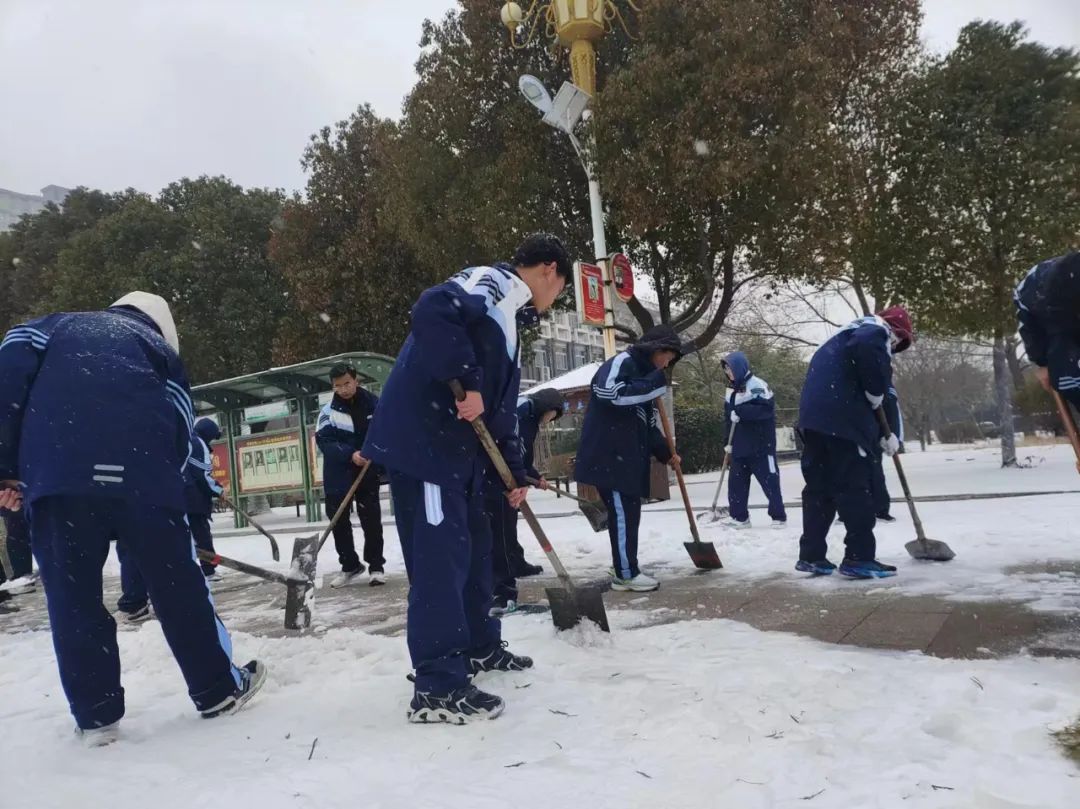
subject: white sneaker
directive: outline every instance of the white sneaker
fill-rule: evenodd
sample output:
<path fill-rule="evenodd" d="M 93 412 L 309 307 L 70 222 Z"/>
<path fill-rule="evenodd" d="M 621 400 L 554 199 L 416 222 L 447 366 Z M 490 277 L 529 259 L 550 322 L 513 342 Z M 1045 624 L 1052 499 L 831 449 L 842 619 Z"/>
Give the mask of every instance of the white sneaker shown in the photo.
<path fill-rule="evenodd" d="M 36 588 L 36 580 L 31 576 L 24 576 L 12 580 L 6 583 L 2 589 L 12 596 L 18 596 L 33 592 Z"/>
<path fill-rule="evenodd" d="M 659 582 L 643 573 L 640 573 L 631 579 L 627 579 L 613 578 L 611 586 L 613 590 L 618 591 L 647 592 L 657 590 L 659 586 Z"/>
<path fill-rule="evenodd" d="M 787 522 L 784 520 L 777 520 L 773 519 L 771 525 L 772 528 L 777 530 L 785 528 L 787 526 Z"/>
<path fill-rule="evenodd" d="M 720 526 L 727 528 L 733 528 L 737 530 L 743 530 L 752 528 L 751 522 L 748 518 L 746 521 L 739 521 L 734 518 L 729 516 L 720 521 Z"/>
<path fill-rule="evenodd" d="M 505 606 L 497 605 L 492 606 L 489 611 L 489 617 L 499 617 L 511 614 L 517 610 L 517 603 L 513 600 L 507 600 Z"/>
<path fill-rule="evenodd" d="M 330 588 L 337 589 L 355 583 L 363 571 L 362 568 L 354 571 L 348 572 L 343 571 L 339 573 L 330 581 Z"/>
<path fill-rule="evenodd" d="M 385 585 L 386 581 L 386 577 L 384 571 L 372 570 L 369 573 L 369 586 L 375 587 Z"/>
<path fill-rule="evenodd" d="M 90 748 L 101 747 L 108 745 L 118 740 L 118 736 L 119 720 L 111 724 L 98 728 L 88 729 L 76 728 L 75 733 L 82 741 L 85 746 Z"/>

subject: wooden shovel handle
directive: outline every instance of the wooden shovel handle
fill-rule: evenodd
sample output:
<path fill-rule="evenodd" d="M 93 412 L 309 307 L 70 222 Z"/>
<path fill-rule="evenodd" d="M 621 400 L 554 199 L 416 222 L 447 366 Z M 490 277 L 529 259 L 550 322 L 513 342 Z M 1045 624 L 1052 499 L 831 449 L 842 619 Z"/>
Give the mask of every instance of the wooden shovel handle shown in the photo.
<path fill-rule="evenodd" d="M 701 541 L 696 522 L 693 514 L 680 463 L 677 462 L 673 464 L 694 542 L 699 544 Z M 677 455 L 675 447 L 671 425 L 665 408 L 661 399 L 656 399 L 656 405 L 662 422 L 664 435 L 670 452 L 673 457 Z"/>

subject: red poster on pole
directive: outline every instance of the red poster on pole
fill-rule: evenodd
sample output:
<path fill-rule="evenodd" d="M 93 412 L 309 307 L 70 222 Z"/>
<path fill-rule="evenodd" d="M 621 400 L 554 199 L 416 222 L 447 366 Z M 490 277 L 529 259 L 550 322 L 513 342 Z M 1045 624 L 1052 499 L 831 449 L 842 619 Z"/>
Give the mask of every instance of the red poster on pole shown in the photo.
<path fill-rule="evenodd" d="M 225 489 L 226 493 L 231 497 L 231 483 L 229 474 L 228 453 L 228 445 L 225 441 L 211 444 L 212 460 L 212 467 L 211 474 L 214 480 Z"/>
<path fill-rule="evenodd" d="M 603 273 L 600 267 L 596 265 L 580 262 L 575 265 L 575 287 L 577 312 L 583 325 L 604 327 L 605 311 Z"/>
<path fill-rule="evenodd" d="M 617 253 L 610 257 L 615 293 L 622 302 L 628 302 L 634 297 L 634 278 L 631 264 L 629 259 L 625 254 Z"/>

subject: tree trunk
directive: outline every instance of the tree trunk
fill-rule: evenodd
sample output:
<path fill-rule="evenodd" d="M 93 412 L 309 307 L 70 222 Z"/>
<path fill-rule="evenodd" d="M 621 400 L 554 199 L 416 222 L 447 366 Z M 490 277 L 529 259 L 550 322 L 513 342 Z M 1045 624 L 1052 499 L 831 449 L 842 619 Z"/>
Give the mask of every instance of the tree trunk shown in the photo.
<path fill-rule="evenodd" d="M 1016 467 L 1017 463 L 1013 419 L 1013 405 L 1005 343 L 1001 330 L 997 330 L 994 337 L 993 364 L 995 391 L 998 409 L 999 426 L 1001 433 L 1002 467 Z"/>
<path fill-rule="evenodd" d="M 1006 357 L 1008 362 L 1008 366 L 1015 391 L 1020 392 L 1024 386 L 1023 374 L 1019 357 L 1017 355 L 1017 341 L 1015 337 L 1008 337 L 1005 342 Z"/>

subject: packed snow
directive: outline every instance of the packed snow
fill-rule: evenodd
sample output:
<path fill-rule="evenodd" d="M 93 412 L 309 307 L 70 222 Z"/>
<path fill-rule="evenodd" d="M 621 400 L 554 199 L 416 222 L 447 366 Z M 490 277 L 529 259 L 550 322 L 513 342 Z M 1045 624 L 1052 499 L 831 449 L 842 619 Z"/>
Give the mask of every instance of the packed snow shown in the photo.
<path fill-rule="evenodd" d="M 49 633 L 5 634 L 0 649 L 0 807 L 44 809 L 78 806 L 118 809 L 220 806 L 484 809 L 590 805 L 598 807 L 926 807 L 988 809 L 1069 809 L 1080 805 L 1080 770 L 1057 752 L 1049 733 L 1080 715 L 1080 661 L 1023 658 L 965 661 L 832 645 L 721 620 L 643 626 L 640 613 L 617 610 L 610 637 L 583 631 L 556 636 L 547 615 L 518 615 L 503 622 L 512 650 L 535 657 L 536 668 L 524 673 L 483 675 L 477 684 L 505 697 L 509 707 L 499 720 L 462 727 L 407 725 L 408 657 L 404 638 L 340 628 L 287 639 L 234 635 L 239 662 L 258 656 L 271 667 L 267 688 L 242 714 L 209 722 L 197 718 L 156 622 L 120 633 L 128 709 L 119 743 L 90 751 L 77 742 L 59 685 Z M 1045 572 L 1046 562 L 1080 563 L 1080 547 L 1072 522 L 1080 493 L 926 503 L 918 507 L 931 537 L 948 541 L 958 557 L 946 565 L 916 563 L 902 549 L 913 533 L 905 505 L 893 504 L 898 523 L 878 527 L 880 558 L 900 565 L 898 578 L 874 583 L 804 578 L 793 572 L 800 512 L 792 508 L 788 528 L 733 532 L 702 522 L 704 539 L 714 542 L 726 567 L 713 580 L 786 578 L 810 589 L 898 587 L 900 594 L 937 593 L 951 598 L 1024 600 L 1037 609 L 1080 610 L 1080 582 L 1072 572 Z M 955 448 L 908 454 L 903 458 L 917 495 L 1080 490 L 1068 447 L 1024 449 L 1033 462 L 1027 470 L 1002 470 L 993 449 Z M 686 515 L 675 501 L 648 506 L 642 521 L 641 565 L 661 578 L 688 573 Z M 543 520 L 562 557 L 574 574 L 598 578 L 611 563 L 606 534 L 594 534 L 582 517 Z M 248 536 L 219 540 L 221 552 L 274 568 L 264 538 Z M 710 503 L 717 474 L 691 480 L 696 513 Z M 539 492 L 531 496 L 541 514 L 566 513 L 567 502 Z M 786 500 L 798 500 L 800 474 L 795 464 L 782 468 Z M 401 575 L 400 551 L 392 528 L 387 531 L 388 572 Z M 323 573 L 335 569 L 331 542 L 319 562 Z M 838 561 L 843 528 L 836 526 L 831 555 Z"/>

